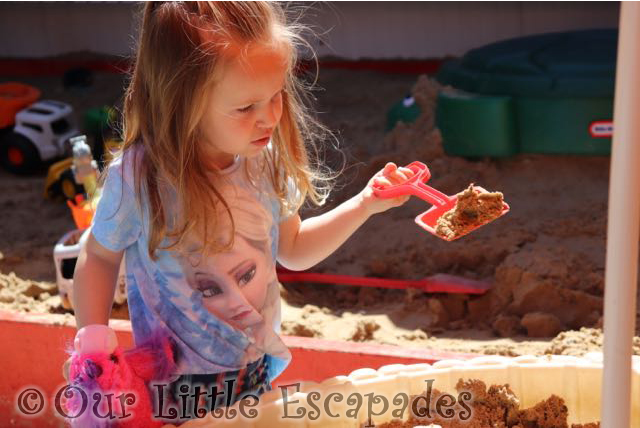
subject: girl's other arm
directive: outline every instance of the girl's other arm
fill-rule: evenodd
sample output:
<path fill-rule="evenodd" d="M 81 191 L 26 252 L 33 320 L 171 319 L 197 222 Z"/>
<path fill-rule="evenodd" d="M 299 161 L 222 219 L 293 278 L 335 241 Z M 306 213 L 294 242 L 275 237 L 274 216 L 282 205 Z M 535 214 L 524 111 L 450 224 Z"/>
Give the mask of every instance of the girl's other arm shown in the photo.
<path fill-rule="evenodd" d="M 280 223 L 280 231 L 278 261 L 286 268 L 293 270 L 305 270 L 320 262 L 330 255 L 338 248 L 372 215 L 403 204 L 408 200 L 408 196 L 389 199 L 378 198 L 373 193 L 372 184 L 376 182 L 386 185 L 399 183 L 413 175 L 412 171 L 405 168 L 397 168 L 395 164 L 390 163 L 371 179 L 363 191 L 332 210 L 319 216 L 302 221 L 297 214 Z"/>
<path fill-rule="evenodd" d="M 124 251 L 113 252 L 100 245 L 90 232 L 85 245 L 81 249 L 76 265 L 73 284 L 73 304 L 78 330 L 90 324 L 100 324 L 107 325 L 111 312 L 120 265 Z"/>

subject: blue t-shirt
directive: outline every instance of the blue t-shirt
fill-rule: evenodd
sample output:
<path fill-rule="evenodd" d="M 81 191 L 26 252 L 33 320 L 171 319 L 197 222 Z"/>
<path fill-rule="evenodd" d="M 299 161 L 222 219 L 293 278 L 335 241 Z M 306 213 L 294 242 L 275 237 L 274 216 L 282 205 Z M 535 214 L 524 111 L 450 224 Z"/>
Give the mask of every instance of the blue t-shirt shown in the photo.
<path fill-rule="evenodd" d="M 249 158 L 237 157 L 232 165 L 221 172 L 221 179 L 216 186 L 222 193 L 230 209 L 235 228 L 232 249 L 210 255 L 200 249 L 201 239 L 194 233 L 189 234 L 178 250 L 157 249 L 155 261 L 149 255 L 149 209 L 144 196 L 141 208 L 136 200 L 133 166 L 143 155 L 143 148 L 131 149 L 110 164 L 92 225 L 92 232 L 97 242 L 111 251 L 124 250 L 129 311 L 135 342 L 139 343 L 159 331 L 169 335 L 177 345 L 177 375 L 213 373 L 240 369 L 265 354 L 269 360 L 269 378 L 274 380 L 288 365 L 291 355 L 279 336 L 280 326 L 280 298 L 275 266 L 280 222 L 293 212 L 282 215 L 270 182 L 264 175 L 262 154 Z M 229 242 L 231 224 L 228 215 L 221 209 L 213 238 Z M 168 219 L 177 206 L 175 194 L 167 190 L 164 194 L 164 209 Z M 171 242 L 165 239 L 161 247 Z M 299 194 L 289 191 L 297 198 Z"/>

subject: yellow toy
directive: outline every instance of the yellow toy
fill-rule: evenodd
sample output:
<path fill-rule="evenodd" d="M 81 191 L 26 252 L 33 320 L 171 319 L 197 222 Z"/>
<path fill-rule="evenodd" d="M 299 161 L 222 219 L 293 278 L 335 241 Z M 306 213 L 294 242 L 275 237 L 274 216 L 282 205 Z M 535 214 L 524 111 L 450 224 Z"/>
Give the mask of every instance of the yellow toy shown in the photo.
<path fill-rule="evenodd" d="M 69 139 L 71 140 L 73 156 L 71 168 L 76 184 L 81 184 L 89 200 L 96 191 L 98 170 L 97 163 L 93 158 L 90 146 L 86 143 L 87 137 L 84 135 Z"/>

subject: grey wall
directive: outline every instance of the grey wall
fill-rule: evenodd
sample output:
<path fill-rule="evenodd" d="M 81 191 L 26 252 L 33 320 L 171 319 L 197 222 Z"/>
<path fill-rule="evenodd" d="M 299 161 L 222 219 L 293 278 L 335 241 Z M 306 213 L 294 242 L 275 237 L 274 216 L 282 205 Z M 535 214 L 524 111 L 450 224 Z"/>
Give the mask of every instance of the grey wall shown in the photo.
<path fill-rule="evenodd" d="M 424 58 L 463 54 L 468 49 L 501 39 L 542 32 L 589 28 L 616 27 L 618 23 L 619 3 L 613 2 L 332 2 L 328 3 L 305 3 L 302 7 L 309 7 L 305 21 L 313 24 L 322 41 L 316 40 L 312 43 L 320 55 L 332 55 L 355 59 L 363 57 L 381 58 L 404 57 Z M 129 55 L 134 44 L 136 23 L 135 12 L 140 9 L 140 3 L 110 2 L 2 2 L 0 6 L 0 57 L 38 57 L 53 56 L 76 51 L 90 51 L 115 55 Z M 293 7 L 300 7 L 302 3 L 293 3 Z"/>
<path fill-rule="evenodd" d="M 352 58 L 363 57 L 440 57 L 448 55 L 461 55 L 469 49 L 502 39 L 537 33 L 589 28 L 618 27 L 619 3 L 563 2 L 345 2 L 335 3 L 318 13 L 317 20 L 321 28 L 333 28 L 328 34 L 328 43 L 336 55 Z M 329 53 L 330 49 L 322 48 L 318 52 Z"/>
<path fill-rule="evenodd" d="M 141 6 L 135 3 L 111 2 L 1 2 L 0 7 L 0 57 L 38 57 L 53 56 L 75 51 L 90 51 L 118 55 L 128 54 L 133 46 L 133 35 L 135 30 L 134 11 Z"/>

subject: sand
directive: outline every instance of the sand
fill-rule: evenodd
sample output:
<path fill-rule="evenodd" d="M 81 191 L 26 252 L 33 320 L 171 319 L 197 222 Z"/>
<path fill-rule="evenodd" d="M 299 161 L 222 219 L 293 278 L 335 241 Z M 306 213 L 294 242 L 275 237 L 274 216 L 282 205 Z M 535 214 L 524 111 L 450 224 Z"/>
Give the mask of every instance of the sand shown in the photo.
<path fill-rule="evenodd" d="M 564 400 L 560 397 L 553 395 L 529 408 L 521 409 L 519 400 L 508 384 L 502 385 L 491 385 L 488 389 L 486 384 L 479 380 L 467 380 L 459 379 L 455 390 L 460 394 L 456 397 L 433 390 L 428 408 L 428 412 L 423 400 L 418 402 L 421 406 L 416 406 L 416 412 L 405 422 L 397 420 L 377 425 L 367 424 L 362 426 L 375 426 L 379 428 L 409 428 L 429 426 L 444 428 L 484 428 L 488 427 L 505 428 L 569 428 L 567 421 L 568 415 L 568 410 Z M 599 428 L 599 422 L 584 424 L 572 424 L 570 428 Z M 437 403 L 441 400 L 446 406 L 438 410 Z M 442 409 L 451 412 L 447 415 Z M 422 396 L 427 397 L 426 391 Z"/>
<path fill-rule="evenodd" d="M 435 231 L 440 236 L 448 240 L 452 240 L 460 237 L 500 217 L 505 209 L 503 194 L 499 192 L 487 192 L 481 189 L 476 188 L 472 183 L 469 187 L 456 195 L 456 205 L 437 219 Z"/>
<path fill-rule="evenodd" d="M 484 296 L 426 294 L 410 290 L 389 290 L 315 284 L 283 284 L 283 333 L 334 340 L 346 340 L 455 351 L 507 355 L 556 353 L 574 355 L 601 349 L 601 333 L 609 157 L 521 155 L 506 159 L 466 159 L 444 155 L 434 116 L 435 96 L 440 87 L 430 79 L 407 75 L 390 75 L 376 72 L 322 69 L 319 83 L 325 90 L 317 92 L 319 118 L 336 131 L 344 157 L 328 146 L 326 156 L 327 162 L 337 168 L 343 161 L 347 164 L 326 207 L 320 209 L 304 208 L 303 217 L 322 212 L 358 192 L 388 160 L 403 165 L 418 159 L 428 165 L 432 174 L 429 184 L 449 195 L 459 193 L 471 183 L 502 192 L 512 209 L 508 214 L 455 241 L 448 243 L 421 230 L 412 219 L 430 206 L 416 197 L 400 208 L 372 217 L 347 243 L 313 270 L 322 272 L 417 280 L 440 272 L 493 282 L 493 288 Z M 61 306 L 56 287 L 52 253 L 55 242 L 74 226 L 69 210 L 63 203 L 43 199 L 45 169 L 30 177 L 17 177 L 0 170 L 0 206 L 4 215 L 0 227 L 0 304 L 2 309 L 33 312 L 70 313 Z M 7 75 L 4 80 L 18 80 L 38 85 L 44 97 L 72 103 L 78 111 L 118 100 L 124 86 L 124 76 L 96 72 L 92 88 L 78 92 L 65 92 L 58 77 L 21 78 Z M 384 133 L 386 110 L 411 90 L 424 113 L 413 125 L 398 124 L 392 132 Z M 114 310 L 114 317 L 127 318 L 126 306 Z M 640 344 L 636 338 L 634 352 L 640 355 Z"/>

